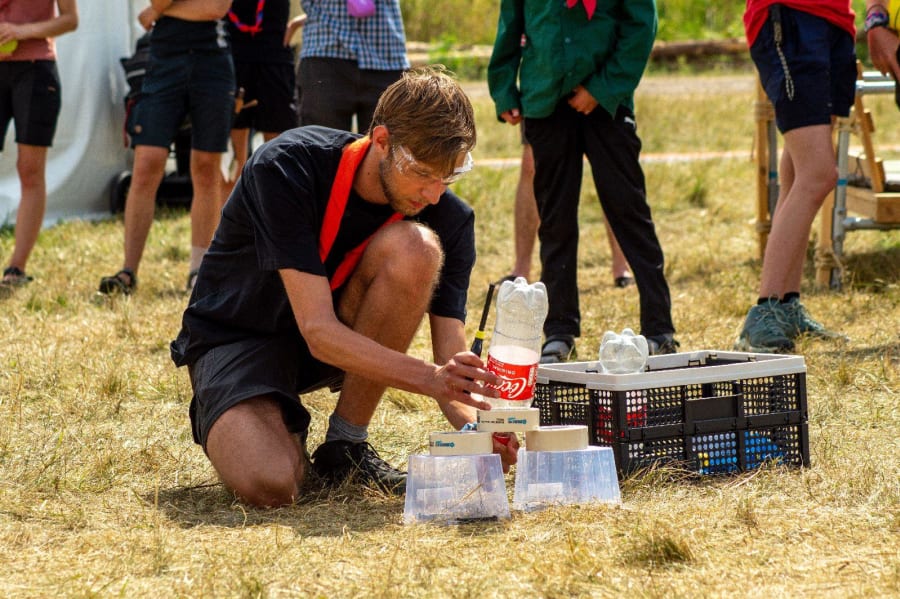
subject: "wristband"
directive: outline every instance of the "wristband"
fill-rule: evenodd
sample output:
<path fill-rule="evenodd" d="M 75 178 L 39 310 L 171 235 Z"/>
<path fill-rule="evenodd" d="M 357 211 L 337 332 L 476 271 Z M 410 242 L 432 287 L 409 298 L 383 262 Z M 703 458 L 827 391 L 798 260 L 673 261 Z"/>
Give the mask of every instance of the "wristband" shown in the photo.
<path fill-rule="evenodd" d="M 888 13 L 883 11 L 883 10 L 874 10 L 867 14 L 864 24 L 864 32 L 867 33 L 871 30 L 878 27 L 888 27 L 890 20 Z"/>

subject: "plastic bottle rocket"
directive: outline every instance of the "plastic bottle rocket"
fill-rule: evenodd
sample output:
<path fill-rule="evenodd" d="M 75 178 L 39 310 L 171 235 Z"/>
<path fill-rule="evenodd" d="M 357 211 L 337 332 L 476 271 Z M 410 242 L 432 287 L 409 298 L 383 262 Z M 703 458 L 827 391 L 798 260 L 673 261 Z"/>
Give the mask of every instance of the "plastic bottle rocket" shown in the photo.
<path fill-rule="evenodd" d="M 487 358 L 487 369 L 504 379 L 499 386 L 500 397 L 496 398 L 484 398 L 495 408 L 529 408 L 532 402 L 540 354 L 542 328 L 548 312 L 548 302 L 546 288 L 540 281 L 529 285 L 522 276 L 512 281 L 504 281 L 498 292 L 496 319 Z"/>
<path fill-rule="evenodd" d="M 625 328 L 620 335 L 612 331 L 607 331 L 603 336 L 599 352 L 599 361 L 604 372 L 612 374 L 622 374 L 641 372 L 648 360 L 648 345 L 646 339 L 643 335 L 636 335 L 631 329 Z"/>

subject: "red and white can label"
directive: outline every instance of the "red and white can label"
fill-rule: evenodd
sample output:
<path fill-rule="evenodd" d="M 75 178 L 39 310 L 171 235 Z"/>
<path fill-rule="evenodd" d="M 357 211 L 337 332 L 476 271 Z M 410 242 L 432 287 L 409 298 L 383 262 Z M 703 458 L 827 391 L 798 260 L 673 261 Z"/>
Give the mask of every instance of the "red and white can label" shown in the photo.
<path fill-rule="evenodd" d="M 488 354 L 487 369 L 503 379 L 499 386 L 493 386 L 499 390 L 499 399 L 511 401 L 524 401 L 532 399 L 536 380 L 538 363 L 524 364 L 516 364 L 499 361 L 494 355 Z"/>

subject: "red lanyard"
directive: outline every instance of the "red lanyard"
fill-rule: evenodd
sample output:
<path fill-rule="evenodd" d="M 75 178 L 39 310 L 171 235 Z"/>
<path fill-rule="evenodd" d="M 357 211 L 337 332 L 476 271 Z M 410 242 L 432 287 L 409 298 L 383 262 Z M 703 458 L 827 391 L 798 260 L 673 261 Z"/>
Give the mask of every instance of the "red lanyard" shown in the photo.
<path fill-rule="evenodd" d="M 596 0 L 581 0 L 584 7 L 588 20 L 592 18 L 596 8 Z M 577 4 L 578 0 L 567 0 L 567 6 L 570 10 L 572 8 Z"/>
<path fill-rule="evenodd" d="M 371 139 L 366 136 L 355 141 L 344 148 L 335 179 L 332 186 L 319 239 L 319 251 L 320 259 L 324 263 L 335 241 L 351 190 L 355 174 L 371 143 Z M 333 292 L 342 285 L 353 271 L 361 258 L 363 252 L 374 234 L 347 253 L 330 280 L 330 287 Z M 379 228 L 403 218 L 401 213 L 394 213 Z"/>
<path fill-rule="evenodd" d="M 241 33 L 249 33 L 253 36 L 262 30 L 263 12 L 265 4 L 265 0 L 259 0 L 256 9 L 255 23 L 252 25 L 247 25 L 241 22 L 233 10 L 229 10 L 227 14 L 229 19 Z"/>

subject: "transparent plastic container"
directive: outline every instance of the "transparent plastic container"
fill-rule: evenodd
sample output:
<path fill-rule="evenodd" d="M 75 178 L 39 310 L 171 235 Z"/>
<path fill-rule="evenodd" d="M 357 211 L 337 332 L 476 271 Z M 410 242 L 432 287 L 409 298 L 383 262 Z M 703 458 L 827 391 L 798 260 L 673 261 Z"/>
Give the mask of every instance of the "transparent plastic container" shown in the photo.
<path fill-rule="evenodd" d="M 513 503 L 513 509 L 532 511 L 555 505 L 590 503 L 619 503 L 621 498 L 613 452 L 609 447 L 590 446 L 584 449 L 565 451 L 531 451 L 519 449 Z"/>
<path fill-rule="evenodd" d="M 451 456 L 438 456 L 415 454 L 409 457 L 404 514 L 404 524 L 430 522 L 441 524 L 458 524 L 472 521 L 506 519 L 510 517 L 509 503 L 499 454 L 486 454 Z"/>
<path fill-rule="evenodd" d="M 546 288 L 540 281 L 530 285 L 522 276 L 512 281 L 504 281 L 497 294 L 497 314 L 487 358 L 487 369 L 504 379 L 499 386 L 500 398 L 486 398 L 494 409 L 531 407 L 540 354 L 542 328 L 548 312 L 548 302 Z"/>

